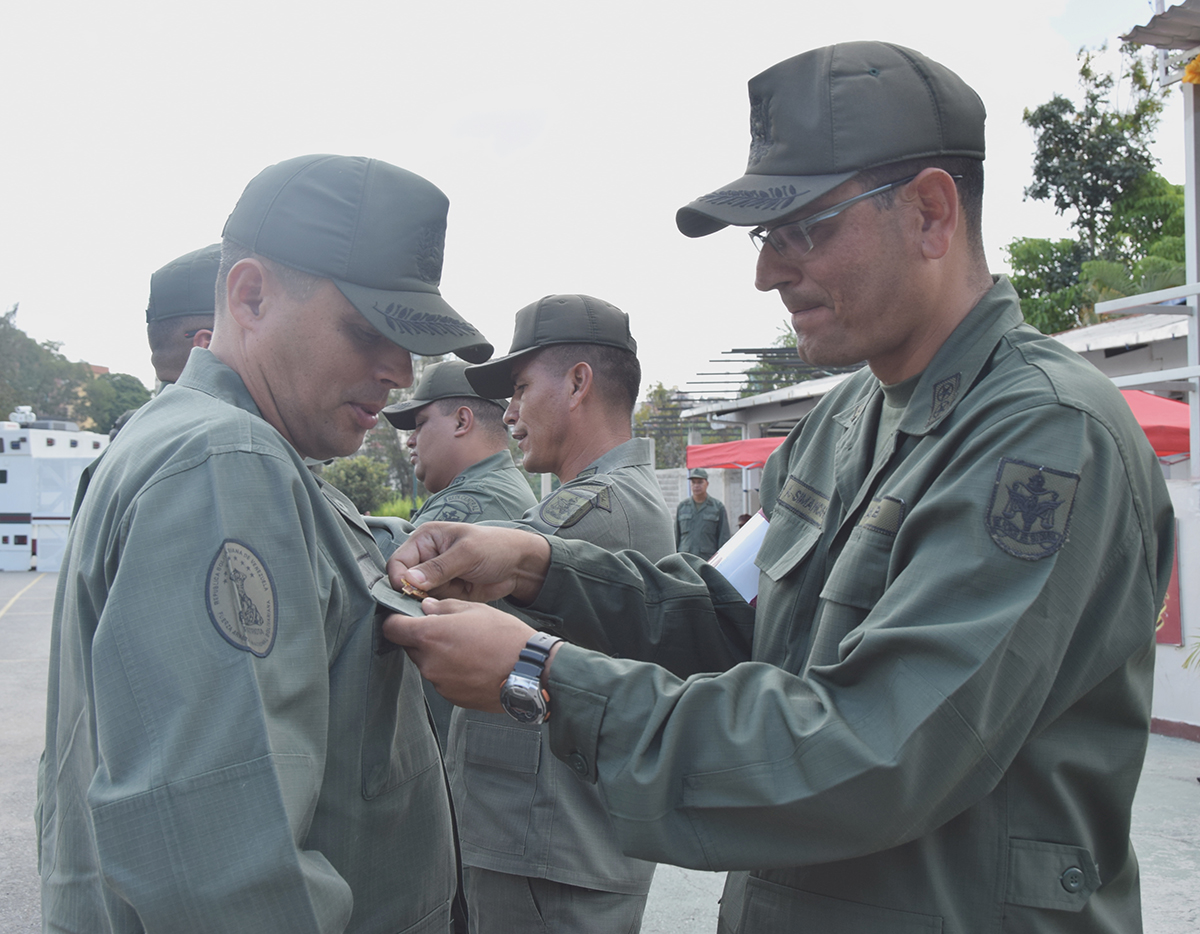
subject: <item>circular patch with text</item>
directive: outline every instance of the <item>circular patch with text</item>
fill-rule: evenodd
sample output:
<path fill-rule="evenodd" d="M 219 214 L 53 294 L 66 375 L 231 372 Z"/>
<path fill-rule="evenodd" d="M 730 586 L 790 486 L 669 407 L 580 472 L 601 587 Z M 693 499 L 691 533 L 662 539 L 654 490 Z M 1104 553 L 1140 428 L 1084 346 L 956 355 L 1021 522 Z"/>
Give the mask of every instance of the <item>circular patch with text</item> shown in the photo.
<path fill-rule="evenodd" d="M 262 658 L 268 655 L 274 644 L 277 626 L 275 590 L 273 580 L 259 556 L 248 545 L 227 539 L 218 549 L 209 570 L 206 593 L 206 600 L 210 619 L 223 638 L 237 648 Z"/>

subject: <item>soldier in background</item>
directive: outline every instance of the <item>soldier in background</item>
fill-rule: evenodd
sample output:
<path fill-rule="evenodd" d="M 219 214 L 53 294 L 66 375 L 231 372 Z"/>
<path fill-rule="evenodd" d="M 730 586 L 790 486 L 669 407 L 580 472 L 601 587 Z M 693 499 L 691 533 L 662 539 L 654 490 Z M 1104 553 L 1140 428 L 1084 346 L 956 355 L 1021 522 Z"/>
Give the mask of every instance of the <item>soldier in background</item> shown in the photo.
<path fill-rule="evenodd" d="M 220 244 L 213 244 L 184 255 L 163 266 L 152 275 L 149 303 L 146 310 L 147 336 L 151 351 L 151 361 L 160 383 L 173 383 L 179 378 L 193 347 L 208 347 L 212 337 L 215 308 L 215 290 L 220 260 Z"/>
<path fill-rule="evenodd" d="M 709 560 L 731 536 L 725 506 L 717 497 L 708 495 L 708 474 L 704 468 L 692 468 L 688 473 L 691 496 L 678 503 L 675 524 L 676 551 L 694 554 Z"/>

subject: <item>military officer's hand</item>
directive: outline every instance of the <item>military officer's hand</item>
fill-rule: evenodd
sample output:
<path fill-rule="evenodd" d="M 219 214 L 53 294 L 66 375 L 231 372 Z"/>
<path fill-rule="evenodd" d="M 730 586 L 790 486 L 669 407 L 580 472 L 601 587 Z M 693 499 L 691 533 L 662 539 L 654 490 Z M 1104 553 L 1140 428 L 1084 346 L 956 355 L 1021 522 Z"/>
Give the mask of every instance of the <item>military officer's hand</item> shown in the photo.
<path fill-rule="evenodd" d="M 391 641 L 404 646 L 424 677 L 432 683 L 439 693 L 458 706 L 490 712 L 503 712 L 499 701 L 501 687 L 517 661 L 521 649 L 535 631 L 517 618 L 485 604 L 428 598 L 421 603 L 426 617 L 390 616 L 383 625 L 383 634 Z"/>
<path fill-rule="evenodd" d="M 479 602 L 490 602 L 510 595 L 521 604 L 531 602 L 540 591 L 549 566 L 550 547 L 544 536 L 521 529 L 477 526 L 465 523 L 431 522 L 420 525 L 388 561 L 387 569 L 392 588 L 402 591 L 404 582 L 440 598 L 457 598 Z"/>

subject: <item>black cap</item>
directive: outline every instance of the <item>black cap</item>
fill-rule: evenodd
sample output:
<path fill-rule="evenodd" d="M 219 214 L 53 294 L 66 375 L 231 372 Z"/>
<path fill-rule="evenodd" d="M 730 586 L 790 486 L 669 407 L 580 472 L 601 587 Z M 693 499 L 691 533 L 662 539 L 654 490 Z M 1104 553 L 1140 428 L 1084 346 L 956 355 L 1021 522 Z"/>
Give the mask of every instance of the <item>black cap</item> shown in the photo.
<path fill-rule="evenodd" d="M 151 277 L 150 295 L 146 313 L 146 323 L 182 316 L 215 314 L 215 290 L 221 254 L 220 244 L 213 244 L 179 257 L 157 270 Z"/>
<path fill-rule="evenodd" d="M 332 281 L 365 318 L 395 344 L 422 355 L 453 353 L 473 363 L 489 359 L 493 346 L 442 298 L 439 291 L 448 200 L 441 190 L 418 175 L 376 159 L 321 154 L 297 157 L 268 167 L 250 181 L 226 223 L 223 236 L 273 261 Z"/>
<path fill-rule="evenodd" d="M 518 311 L 515 320 L 513 341 L 508 354 L 481 365 L 466 368 L 466 375 L 472 386 L 486 398 L 511 395 L 513 364 L 546 346 L 567 343 L 590 343 L 617 347 L 636 354 L 637 344 L 631 334 L 628 315 L 609 302 L 583 294 L 558 294 L 546 296 Z"/>

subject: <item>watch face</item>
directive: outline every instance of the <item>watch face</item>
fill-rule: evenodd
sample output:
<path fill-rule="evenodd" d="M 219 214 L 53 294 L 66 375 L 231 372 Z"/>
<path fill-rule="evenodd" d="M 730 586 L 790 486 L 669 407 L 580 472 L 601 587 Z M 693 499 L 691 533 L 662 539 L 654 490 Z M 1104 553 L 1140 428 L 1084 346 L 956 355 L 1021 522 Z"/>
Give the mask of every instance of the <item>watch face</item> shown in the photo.
<path fill-rule="evenodd" d="M 501 691 L 501 703 L 506 712 L 515 719 L 524 723 L 540 723 L 544 720 L 547 709 L 547 705 L 541 693 L 538 681 L 514 674 L 509 677 Z"/>

